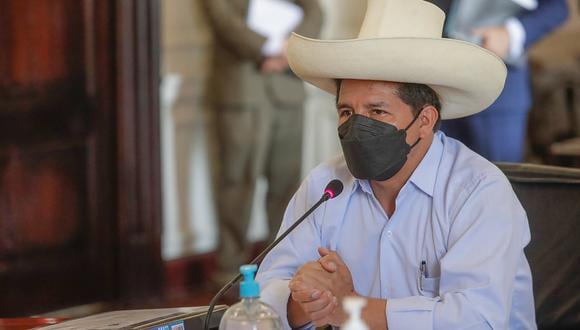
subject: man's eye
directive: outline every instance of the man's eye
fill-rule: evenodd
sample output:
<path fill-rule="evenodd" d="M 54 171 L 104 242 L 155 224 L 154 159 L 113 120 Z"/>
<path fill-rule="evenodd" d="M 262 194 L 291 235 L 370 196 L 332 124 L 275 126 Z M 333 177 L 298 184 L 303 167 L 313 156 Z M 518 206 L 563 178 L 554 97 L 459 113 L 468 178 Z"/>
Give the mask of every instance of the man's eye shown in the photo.
<path fill-rule="evenodd" d="M 382 115 L 387 113 L 387 112 L 381 109 L 372 109 L 373 114 L 378 115 Z"/>
<path fill-rule="evenodd" d="M 347 117 L 352 115 L 352 110 L 350 110 L 344 109 L 346 110 L 341 110 L 340 113 L 340 117 Z"/>

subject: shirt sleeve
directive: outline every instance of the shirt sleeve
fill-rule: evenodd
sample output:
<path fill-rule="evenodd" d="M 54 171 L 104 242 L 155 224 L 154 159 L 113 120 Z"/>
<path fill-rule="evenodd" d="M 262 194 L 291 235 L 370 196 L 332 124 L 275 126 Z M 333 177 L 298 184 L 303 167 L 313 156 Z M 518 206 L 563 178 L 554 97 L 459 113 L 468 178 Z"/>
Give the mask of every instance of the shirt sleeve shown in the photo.
<path fill-rule="evenodd" d="M 299 267 L 308 262 L 319 259 L 317 248 L 321 246 L 320 231 L 317 221 L 317 213 L 316 211 L 299 225 L 271 251 L 267 255 L 259 268 L 256 278 L 261 287 L 261 300 L 273 307 L 280 316 L 285 330 L 290 328 L 287 317 L 287 305 L 290 294 L 288 283 Z M 309 192 L 309 183 L 307 179 L 291 200 L 286 210 L 278 236 L 289 227 L 312 206 L 318 200 L 311 200 Z"/>
<path fill-rule="evenodd" d="M 441 273 L 439 291 L 439 296 L 432 298 L 421 296 L 415 296 L 388 300 L 386 311 L 389 329 L 456 329 L 460 328 L 479 329 L 508 329 L 513 291 L 518 267 L 522 266 L 523 249 L 531 239 L 526 215 L 523 209 L 505 176 L 495 173 L 493 178 L 480 181 L 471 192 L 465 192 L 465 202 L 460 202 L 456 211 L 450 211 L 451 224 L 446 253 L 440 261 Z"/>
<path fill-rule="evenodd" d="M 524 29 L 520 21 L 516 18 L 512 18 L 507 19 L 505 26 L 508 32 L 509 36 L 509 49 L 508 58 L 514 60 L 520 58 L 524 52 L 524 43 L 526 38 L 526 34 Z"/>
<path fill-rule="evenodd" d="M 307 0 L 295 0 L 295 3 L 303 9 L 304 15 L 303 19 L 297 27 L 295 31 L 296 33 L 304 36 L 313 38 L 318 37 L 322 24 L 323 18 L 322 11 L 317 1 Z"/>
<path fill-rule="evenodd" d="M 568 16 L 568 3 L 564 0 L 538 0 L 538 5 L 536 9 L 523 11 L 522 14 L 517 17 L 521 23 L 526 33 L 526 36 L 524 44 L 524 49 L 527 49 L 565 22 Z"/>
<path fill-rule="evenodd" d="M 225 47 L 242 59 L 251 60 L 258 64 L 262 59 L 261 48 L 266 41 L 265 37 L 251 30 L 246 23 L 245 13 L 240 13 L 228 0 L 202 0 L 202 4 L 208 17 L 208 21 L 211 26 L 215 36 Z"/>

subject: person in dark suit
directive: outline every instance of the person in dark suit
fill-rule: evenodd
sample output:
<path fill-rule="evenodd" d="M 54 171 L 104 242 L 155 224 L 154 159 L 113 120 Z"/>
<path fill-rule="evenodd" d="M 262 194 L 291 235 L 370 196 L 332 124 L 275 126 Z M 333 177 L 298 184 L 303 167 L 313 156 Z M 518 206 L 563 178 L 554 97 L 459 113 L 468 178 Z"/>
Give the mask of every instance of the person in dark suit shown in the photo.
<path fill-rule="evenodd" d="M 303 83 L 289 70 L 287 60 L 283 51 L 278 54 L 265 53 L 267 37 L 251 29 L 247 21 L 248 14 L 252 0 L 202 0 L 216 41 L 210 85 L 211 102 L 215 115 L 218 159 L 216 173 L 216 198 L 219 227 L 219 271 L 215 282 L 224 282 L 237 273 L 240 265 L 248 261 L 248 255 L 246 239 L 255 187 L 256 179 L 262 175 L 268 180 L 266 203 L 270 240 L 274 238 L 279 226 L 287 203 L 298 185 L 300 177 L 302 144 L 302 107 L 305 96 Z M 321 11 L 316 0 L 286 0 L 300 7 L 304 15 L 295 32 L 317 37 L 321 23 Z"/>
<path fill-rule="evenodd" d="M 566 0 L 433 0 L 432 2 L 441 7 L 448 14 L 444 30 L 447 37 L 478 43 L 503 59 L 509 69 L 504 90 L 496 101 L 487 110 L 473 116 L 443 122 L 442 130 L 449 136 L 456 138 L 481 155 L 492 161 L 523 162 L 528 113 L 532 100 L 530 84 L 530 71 L 527 61 L 526 52 L 529 48 L 563 23 L 569 14 Z"/>

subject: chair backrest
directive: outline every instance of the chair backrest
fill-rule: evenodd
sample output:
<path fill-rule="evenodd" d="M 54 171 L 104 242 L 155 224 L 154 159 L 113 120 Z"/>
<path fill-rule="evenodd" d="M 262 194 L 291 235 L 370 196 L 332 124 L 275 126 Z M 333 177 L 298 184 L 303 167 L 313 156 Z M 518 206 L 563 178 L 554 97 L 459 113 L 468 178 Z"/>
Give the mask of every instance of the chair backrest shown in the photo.
<path fill-rule="evenodd" d="M 507 175 L 528 216 L 532 238 L 525 251 L 532 270 L 537 322 L 540 329 L 560 329 L 565 328 L 580 329 L 580 169 L 574 169 L 539 165 L 498 163 L 499 168 Z"/>

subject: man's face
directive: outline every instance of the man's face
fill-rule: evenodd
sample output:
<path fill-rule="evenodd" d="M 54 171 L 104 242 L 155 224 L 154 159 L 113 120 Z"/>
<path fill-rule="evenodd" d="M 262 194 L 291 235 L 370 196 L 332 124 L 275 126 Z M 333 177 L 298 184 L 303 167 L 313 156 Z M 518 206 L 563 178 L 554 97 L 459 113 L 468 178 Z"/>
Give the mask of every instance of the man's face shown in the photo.
<path fill-rule="evenodd" d="M 374 81 L 366 80 L 343 80 L 341 85 L 340 92 L 338 97 L 337 110 L 339 118 L 339 126 L 345 122 L 354 114 L 358 114 L 396 126 L 399 129 L 404 129 L 411 123 L 414 117 L 411 107 L 403 102 L 397 94 L 397 89 L 400 84 L 395 82 Z M 411 143 L 417 140 L 418 134 L 418 128 L 410 127 L 407 133 L 407 143 Z"/>

